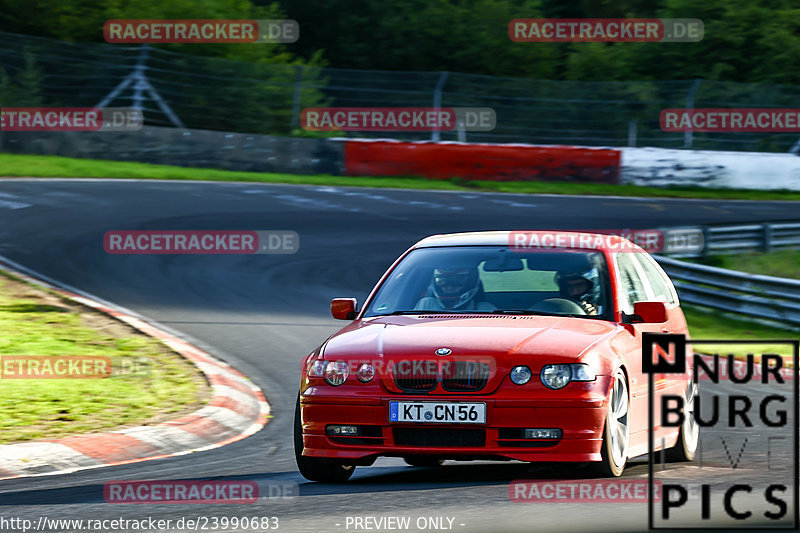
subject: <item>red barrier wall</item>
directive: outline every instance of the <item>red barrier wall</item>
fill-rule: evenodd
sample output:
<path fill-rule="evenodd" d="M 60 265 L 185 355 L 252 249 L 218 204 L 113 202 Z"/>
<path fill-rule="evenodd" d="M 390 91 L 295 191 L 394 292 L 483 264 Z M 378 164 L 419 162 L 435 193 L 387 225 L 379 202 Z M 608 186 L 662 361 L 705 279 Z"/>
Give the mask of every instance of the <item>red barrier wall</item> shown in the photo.
<path fill-rule="evenodd" d="M 464 144 L 449 144 L 422 142 L 417 143 L 390 141 L 347 141 L 345 143 L 344 158 L 345 174 L 353 176 L 423 176 L 428 178 L 443 179 L 458 177 L 466 179 L 499 181 L 550 180 L 618 184 L 620 176 L 620 150 L 559 146 Z"/>

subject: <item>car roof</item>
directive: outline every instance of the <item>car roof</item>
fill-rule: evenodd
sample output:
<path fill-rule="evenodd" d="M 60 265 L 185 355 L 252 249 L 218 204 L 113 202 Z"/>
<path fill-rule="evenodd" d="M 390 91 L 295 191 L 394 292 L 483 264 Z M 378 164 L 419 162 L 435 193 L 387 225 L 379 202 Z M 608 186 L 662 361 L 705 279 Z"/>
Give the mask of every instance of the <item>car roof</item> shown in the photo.
<path fill-rule="evenodd" d="M 529 246 L 533 249 L 588 249 L 611 252 L 618 251 L 622 248 L 642 250 L 639 246 L 621 236 L 599 233 L 572 231 L 546 230 L 508 230 L 506 231 L 494 231 L 472 232 L 433 235 L 425 238 L 416 243 L 412 248 L 494 245 L 506 246 L 518 243 L 520 251 Z"/>

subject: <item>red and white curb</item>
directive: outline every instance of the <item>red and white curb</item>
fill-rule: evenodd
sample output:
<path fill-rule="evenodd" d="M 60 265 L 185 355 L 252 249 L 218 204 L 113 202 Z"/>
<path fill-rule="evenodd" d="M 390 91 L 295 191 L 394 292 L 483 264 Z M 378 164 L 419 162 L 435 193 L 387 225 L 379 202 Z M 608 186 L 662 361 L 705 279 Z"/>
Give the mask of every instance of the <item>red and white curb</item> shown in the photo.
<path fill-rule="evenodd" d="M 153 426 L 141 426 L 103 433 L 80 435 L 54 440 L 7 445 L 0 445 L 0 480 L 32 476 L 61 474 L 86 469 L 125 464 L 177 456 L 217 448 L 245 438 L 261 430 L 267 422 L 270 408 L 261 390 L 240 372 L 202 350 L 166 331 L 156 324 L 137 317 L 131 312 L 71 287 L 67 290 L 46 277 L 0 256 L 0 266 L 14 275 L 28 282 L 44 287 L 85 306 L 97 310 L 131 326 L 138 331 L 160 340 L 170 348 L 193 363 L 204 373 L 212 388 L 212 398 L 206 406 L 188 415 Z"/>

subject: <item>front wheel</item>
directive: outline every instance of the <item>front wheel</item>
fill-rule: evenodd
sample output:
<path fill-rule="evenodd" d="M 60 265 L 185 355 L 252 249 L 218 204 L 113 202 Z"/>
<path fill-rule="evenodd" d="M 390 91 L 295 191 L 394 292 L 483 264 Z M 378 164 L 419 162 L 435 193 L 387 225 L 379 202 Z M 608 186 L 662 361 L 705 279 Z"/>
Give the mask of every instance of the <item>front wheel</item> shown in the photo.
<path fill-rule="evenodd" d="M 594 472 L 604 477 L 618 477 L 623 473 L 628 457 L 630 435 L 629 412 L 629 398 L 627 382 L 623 371 L 619 368 L 614 375 L 613 387 L 608 402 L 608 410 L 605 423 L 601 451 L 601 462 L 592 465 Z"/>
<path fill-rule="evenodd" d="M 313 481 L 330 483 L 345 482 L 351 477 L 355 469 L 355 466 L 349 465 L 344 465 L 333 460 L 323 458 L 309 457 L 303 455 L 303 442 L 300 401 L 298 393 L 294 422 L 294 446 L 296 462 L 301 475 L 308 480 Z"/>
<path fill-rule="evenodd" d="M 698 385 L 691 380 L 687 385 L 685 393 L 684 408 L 684 419 L 680 429 L 678 440 L 675 446 L 666 451 L 666 460 L 670 462 L 688 462 L 694 460 L 698 446 L 699 440 L 699 425 L 694 415 L 696 401 L 699 391 Z"/>

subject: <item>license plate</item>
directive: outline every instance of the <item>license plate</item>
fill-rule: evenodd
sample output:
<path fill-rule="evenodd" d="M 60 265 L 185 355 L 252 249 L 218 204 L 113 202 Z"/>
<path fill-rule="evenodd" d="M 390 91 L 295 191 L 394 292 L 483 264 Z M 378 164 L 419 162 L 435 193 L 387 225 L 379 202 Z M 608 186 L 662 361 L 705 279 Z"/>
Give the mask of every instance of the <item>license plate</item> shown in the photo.
<path fill-rule="evenodd" d="M 390 401 L 390 422 L 442 423 L 486 424 L 486 403 L 423 402 L 414 402 Z"/>

